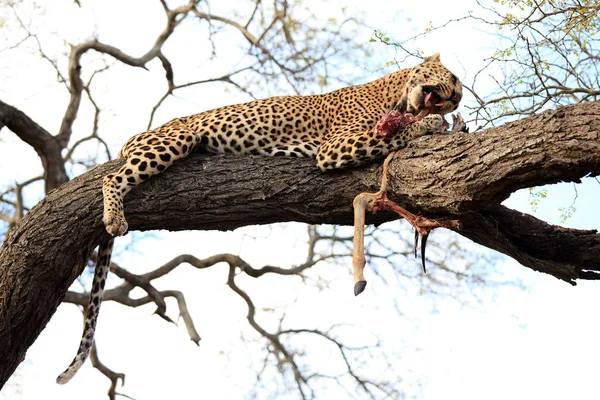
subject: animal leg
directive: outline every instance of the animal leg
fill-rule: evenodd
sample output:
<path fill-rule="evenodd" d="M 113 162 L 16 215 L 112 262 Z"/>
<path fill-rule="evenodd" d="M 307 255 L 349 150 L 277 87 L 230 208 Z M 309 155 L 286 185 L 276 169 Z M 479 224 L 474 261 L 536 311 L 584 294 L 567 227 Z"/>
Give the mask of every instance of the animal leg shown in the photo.
<path fill-rule="evenodd" d="M 379 191 L 375 193 L 361 193 L 353 200 L 355 217 L 354 234 L 353 264 L 354 278 L 354 290 L 355 296 L 363 292 L 366 286 L 366 282 L 363 272 L 365 264 L 364 247 L 364 217 L 366 210 L 372 211 L 374 213 L 381 209 L 391 210 L 401 216 L 411 224 L 418 234 L 424 238 L 422 243 L 426 243 L 426 238 L 431 230 L 440 227 L 459 229 L 459 222 L 456 220 L 451 220 L 444 218 L 435 220 L 431 220 L 411 213 L 387 198 L 387 173 L 389 162 L 396 154 L 392 152 L 386 159 L 383 165 L 383 175 L 381 187 Z M 425 269 L 424 246 L 422 249 L 422 256 L 423 268 Z"/>
<path fill-rule="evenodd" d="M 126 158 L 126 162 L 117 173 L 106 176 L 103 185 L 104 207 L 103 221 L 109 234 L 116 236 L 121 236 L 127 231 L 128 227 L 124 214 L 123 198 L 134 187 L 147 180 L 152 176 L 162 172 L 176 161 L 188 155 L 199 141 L 198 135 L 183 124 L 174 120 L 156 130 L 145 132 L 134 137 L 127 143 L 122 151 L 122 155 Z"/>

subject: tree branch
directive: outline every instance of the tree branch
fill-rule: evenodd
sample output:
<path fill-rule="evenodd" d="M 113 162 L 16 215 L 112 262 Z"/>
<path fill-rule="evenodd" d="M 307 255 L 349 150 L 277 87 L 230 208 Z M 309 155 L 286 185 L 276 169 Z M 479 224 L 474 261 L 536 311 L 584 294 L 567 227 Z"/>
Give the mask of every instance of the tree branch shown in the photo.
<path fill-rule="evenodd" d="M 248 320 L 251 326 L 260 334 L 266 334 L 266 339 L 273 344 L 269 348 L 270 353 L 276 357 L 279 367 L 283 364 L 289 364 L 295 372 L 294 378 L 299 386 L 299 391 L 304 390 L 308 379 L 300 379 L 299 369 L 294 360 L 295 356 L 303 357 L 298 351 L 289 349 L 277 338 L 285 332 L 270 334 L 255 320 L 256 310 L 252 301 L 248 296 L 234 281 L 239 271 L 243 274 L 256 278 L 268 273 L 283 275 L 294 275 L 301 276 L 306 269 L 311 267 L 318 262 L 335 256 L 334 254 L 318 256 L 314 250 L 318 242 L 335 240 L 352 241 L 351 237 L 324 236 L 318 233 L 316 226 L 308 226 L 308 245 L 306 261 L 301 265 L 290 268 L 285 268 L 266 266 L 257 269 L 252 267 L 239 256 L 232 254 L 220 254 L 201 259 L 188 254 L 181 254 L 163 265 L 143 275 L 137 275 L 129 273 L 115 263 L 111 263 L 111 272 L 126 281 L 122 284 L 105 292 L 104 301 L 114 301 L 127 306 L 136 307 L 153 301 L 159 308 L 156 313 L 168 321 L 173 322 L 165 316 L 166 306 L 164 298 L 173 297 L 178 301 L 179 315 L 184 321 L 190 338 L 197 344 L 201 341 L 187 307 L 183 293 L 173 290 L 156 291 L 150 282 L 165 276 L 181 265 L 186 263 L 198 269 L 205 269 L 220 263 L 225 263 L 229 264 L 228 284 L 235 293 L 246 301 L 248 308 Z M 116 374 L 101 363 L 95 351 L 96 342 L 89 356 L 93 366 L 110 379 L 109 398 L 115 398 L 116 393 L 115 389 L 119 379 L 124 380 L 124 374 Z M 80 293 L 68 291 L 65 297 L 65 302 L 81 305 L 85 311 L 89 297 L 89 293 Z M 324 333 L 319 331 L 320 335 L 328 338 L 337 344 L 351 373 L 353 369 L 346 356 L 346 351 L 351 352 L 360 349 L 347 346 Z M 130 297 L 132 289 L 139 287 L 147 292 L 148 296 L 136 299 Z M 91 264 L 96 262 L 97 254 L 96 251 L 89 260 Z M 294 332 L 286 331 L 286 335 Z M 286 357 L 279 357 L 285 353 Z M 319 375 L 315 373 L 309 376 Z M 350 373 L 356 378 L 356 374 Z"/>
<path fill-rule="evenodd" d="M 96 343 L 94 341 L 90 354 L 90 360 L 94 368 L 98 369 L 105 376 L 110 379 L 111 383 L 109 388 L 108 395 L 110 400 L 115 400 L 117 395 L 116 388 L 120 380 L 123 385 L 125 381 L 125 375 L 122 373 L 116 373 L 104 365 L 100 360 L 98 356 Z"/>
<path fill-rule="evenodd" d="M 65 112 L 57 138 L 62 147 L 66 147 L 71 137 L 73 124 L 78 114 L 82 93 L 85 87 L 81 77 L 81 57 L 90 50 L 94 50 L 100 53 L 106 54 L 127 65 L 135 67 L 146 68 L 146 64 L 153 59 L 160 56 L 162 47 L 173 32 L 182 19 L 177 17 L 185 15 L 196 6 L 197 1 L 191 0 L 187 4 L 172 10 L 165 9 L 167 20 L 167 25 L 163 31 L 159 34 L 154 44 L 145 54 L 140 57 L 134 57 L 127 54 L 118 48 L 100 42 L 96 40 L 90 40 L 73 47 L 69 58 L 68 71 L 70 86 L 70 98 L 69 103 Z"/>
<path fill-rule="evenodd" d="M 600 271 L 600 235 L 595 231 L 566 230 L 500 206 L 500 202 L 517 189 L 563 181 L 576 181 L 586 176 L 600 173 L 600 101 L 561 108 L 476 134 L 440 135 L 421 138 L 413 142 L 390 165 L 389 197 L 409 210 L 430 217 L 446 217 L 460 220 L 460 234 L 514 258 L 526 266 L 570 282 L 595 276 L 592 271 Z M 290 221 L 313 223 L 352 224 L 352 200 L 357 193 L 378 190 L 381 178 L 379 165 L 342 171 L 322 172 L 314 167 L 314 160 L 266 157 L 194 154 L 133 190 L 126 199 L 126 213 L 131 230 L 234 229 L 243 225 Z M 8 378 L 62 300 L 69 286 L 81 272 L 93 249 L 107 235 L 102 224 L 102 177 L 123 165 L 121 159 L 94 168 L 50 193 L 9 232 L 0 253 L 0 344 L 0 383 Z M 371 216 L 367 222 L 379 223 L 395 218 L 390 213 Z"/>
<path fill-rule="evenodd" d="M 22 140 L 33 147 L 42 161 L 42 165 L 44 169 L 44 176 L 46 193 L 55 188 L 68 181 L 63 159 L 61 154 L 62 148 L 56 138 L 21 111 L 14 107 L 5 103 L 0 100 L 0 129 L 5 126 L 13 132 Z"/>

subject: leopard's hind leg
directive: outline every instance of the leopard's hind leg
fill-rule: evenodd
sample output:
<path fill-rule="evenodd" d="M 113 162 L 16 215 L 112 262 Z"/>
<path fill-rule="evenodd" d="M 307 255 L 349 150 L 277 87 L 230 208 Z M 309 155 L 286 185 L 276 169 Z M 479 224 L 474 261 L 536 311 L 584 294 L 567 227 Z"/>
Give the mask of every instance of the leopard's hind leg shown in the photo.
<path fill-rule="evenodd" d="M 134 187 L 147 180 L 152 176 L 162 172 L 176 161 L 188 155 L 200 140 L 198 134 L 190 129 L 180 120 L 176 119 L 156 129 L 139 134 L 128 141 L 121 152 L 121 156 L 127 160 L 117 173 L 106 176 L 103 183 L 104 209 L 103 221 L 108 232 L 114 236 L 121 236 L 127 231 L 128 227 L 124 214 L 123 200 L 126 194 Z"/>

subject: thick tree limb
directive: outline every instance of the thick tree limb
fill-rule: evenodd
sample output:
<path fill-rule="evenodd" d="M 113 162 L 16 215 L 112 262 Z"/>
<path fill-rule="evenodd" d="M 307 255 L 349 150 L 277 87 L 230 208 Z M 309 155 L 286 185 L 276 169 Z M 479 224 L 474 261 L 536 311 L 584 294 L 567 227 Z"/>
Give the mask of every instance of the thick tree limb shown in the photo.
<path fill-rule="evenodd" d="M 21 111 L 12 106 L 5 103 L 0 100 L 0 129 L 5 126 L 13 132 L 22 140 L 32 146 L 39 156 L 41 160 L 44 171 L 44 176 L 46 193 L 55 188 L 68 181 L 63 159 L 61 152 L 63 148 L 56 138 Z"/>
<path fill-rule="evenodd" d="M 563 181 L 575 181 L 590 174 L 600 174 L 600 101 L 567 107 L 476 134 L 427 137 L 415 141 L 390 164 L 389 197 L 411 211 L 432 217 L 446 217 L 459 220 L 462 228 L 459 233 L 483 245 L 511 256 L 526 266 L 570 282 L 596 277 L 592 271 L 600 271 L 600 235 L 595 231 L 569 230 L 549 225 L 530 216 L 509 210 L 498 204 L 517 189 Z M 126 212 L 131 230 L 233 229 L 245 225 L 289 221 L 338 224 L 352 224 L 352 200 L 357 193 L 378 190 L 380 182 L 380 166 L 345 171 L 321 172 L 314 167 L 314 161 L 306 159 L 193 155 L 131 192 L 126 199 Z M 94 247 L 106 234 L 101 223 L 102 209 L 101 183 L 103 176 L 119 167 L 123 161 L 113 161 L 97 167 L 52 191 L 9 232 L 0 253 L 0 381 L 5 382 L 63 299 L 68 287 L 80 273 Z M 381 223 L 394 217 L 384 213 L 370 218 L 368 222 Z"/>

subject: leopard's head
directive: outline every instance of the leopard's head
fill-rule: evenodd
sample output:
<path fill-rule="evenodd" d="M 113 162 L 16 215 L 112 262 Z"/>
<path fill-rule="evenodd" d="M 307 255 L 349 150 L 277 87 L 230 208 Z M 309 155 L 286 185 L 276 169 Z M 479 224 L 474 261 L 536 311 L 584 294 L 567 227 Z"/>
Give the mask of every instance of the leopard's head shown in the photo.
<path fill-rule="evenodd" d="M 414 114 L 419 120 L 429 114 L 438 114 L 442 115 L 455 111 L 462 97 L 462 85 L 456 76 L 443 66 L 441 62 L 439 52 L 429 57 L 425 57 L 422 63 L 412 68 L 407 78 L 407 82 L 403 92 L 401 98 L 396 107 L 400 112 Z"/>

